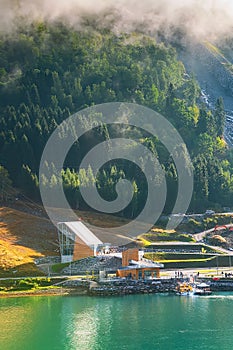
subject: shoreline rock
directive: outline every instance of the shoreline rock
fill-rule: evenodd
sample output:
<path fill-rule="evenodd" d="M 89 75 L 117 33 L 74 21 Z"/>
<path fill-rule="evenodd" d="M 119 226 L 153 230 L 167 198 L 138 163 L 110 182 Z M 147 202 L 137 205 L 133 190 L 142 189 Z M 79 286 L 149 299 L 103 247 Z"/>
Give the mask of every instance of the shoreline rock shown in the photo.
<path fill-rule="evenodd" d="M 61 288 L 55 289 L 25 291 L 7 292 L 0 292 L 0 298 L 13 297 L 40 296 L 73 296 L 75 295 L 80 296 L 84 295 L 93 296 L 120 296 L 138 294 L 154 294 L 163 293 L 174 294 L 177 284 L 180 279 L 170 278 L 172 279 L 152 280 L 141 280 L 137 281 L 133 280 L 125 280 L 103 281 L 97 282 L 82 280 L 84 281 L 76 280 L 68 281 Z M 198 279 L 198 282 L 204 282 L 209 284 L 212 291 L 215 292 L 221 292 L 228 291 L 233 292 L 233 279 L 221 279 L 217 280 L 203 279 Z"/>

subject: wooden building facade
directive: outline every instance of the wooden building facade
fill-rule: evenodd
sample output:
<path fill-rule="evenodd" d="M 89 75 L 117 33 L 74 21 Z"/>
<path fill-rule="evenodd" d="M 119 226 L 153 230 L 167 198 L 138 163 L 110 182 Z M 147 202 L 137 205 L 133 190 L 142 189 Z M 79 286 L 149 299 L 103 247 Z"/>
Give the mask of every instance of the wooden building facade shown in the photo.
<path fill-rule="evenodd" d="M 129 249 L 125 251 L 123 251 L 122 256 L 122 268 L 118 269 L 116 273 L 117 277 L 124 278 L 129 278 L 137 280 L 140 279 L 159 278 L 160 276 L 160 270 L 163 266 L 164 265 L 154 262 L 150 261 L 146 259 L 143 259 L 143 255 L 140 256 L 140 254 L 139 249 L 135 248 L 131 249 Z"/>

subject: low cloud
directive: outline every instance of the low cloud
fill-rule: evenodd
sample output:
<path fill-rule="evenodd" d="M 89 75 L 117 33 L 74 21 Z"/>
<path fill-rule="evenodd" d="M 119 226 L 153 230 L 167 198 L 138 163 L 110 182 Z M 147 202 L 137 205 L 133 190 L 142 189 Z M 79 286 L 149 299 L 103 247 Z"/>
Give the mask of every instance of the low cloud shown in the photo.
<path fill-rule="evenodd" d="M 175 0 L 146 0 L 142 1 L 136 0 L 49 0 L 0 0 L 0 31 L 6 31 L 12 29 L 16 26 L 17 21 L 22 17 L 28 21 L 41 20 L 54 21 L 61 20 L 71 25 L 79 27 L 91 21 L 99 26 L 109 26 L 116 31 L 133 31 L 139 28 L 147 32 L 154 33 L 158 31 L 164 31 L 168 36 L 176 28 L 180 28 L 187 34 L 193 37 L 204 39 L 208 38 L 215 39 L 232 32 L 233 26 L 233 5 L 232 0 Z"/>

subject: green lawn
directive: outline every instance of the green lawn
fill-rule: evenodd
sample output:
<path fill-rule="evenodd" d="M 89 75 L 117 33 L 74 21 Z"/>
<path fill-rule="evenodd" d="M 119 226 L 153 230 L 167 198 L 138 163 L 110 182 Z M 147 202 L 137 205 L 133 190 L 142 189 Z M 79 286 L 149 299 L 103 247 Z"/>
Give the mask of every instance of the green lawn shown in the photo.
<path fill-rule="evenodd" d="M 164 264 L 164 268 L 193 268 L 224 267 L 228 267 L 233 265 L 233 257 L 226 255 L 217 255 L 219 256 L 208 254 L 188 254 L 166 253 L 162 254 L 158 253 L 147 253 L 143 256 L 148 259 L 160 262 Z"/>

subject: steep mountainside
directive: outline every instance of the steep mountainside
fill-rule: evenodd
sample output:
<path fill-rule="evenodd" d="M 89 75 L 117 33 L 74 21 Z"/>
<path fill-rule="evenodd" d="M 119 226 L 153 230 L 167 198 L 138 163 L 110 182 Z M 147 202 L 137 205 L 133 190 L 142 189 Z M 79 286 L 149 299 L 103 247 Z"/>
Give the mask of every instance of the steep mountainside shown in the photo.
<path fill-rule="evenodd" d="M 233 145 L 233 61 L 232 48 L 221 43 L 213 44 L 207 41 L 202 43 L 197 43 L 193 42 L 188 44 L 179 51 L 179 57 L 182 61 L 190 74 L 194 74 L 202 90 L 203 101 L 213 108 L 216 100 L 220 95 L 223 99 L 226 112 L 227 113 L 225 129 L 225 138 L 231 148 Z"/>

